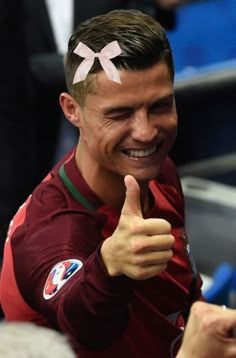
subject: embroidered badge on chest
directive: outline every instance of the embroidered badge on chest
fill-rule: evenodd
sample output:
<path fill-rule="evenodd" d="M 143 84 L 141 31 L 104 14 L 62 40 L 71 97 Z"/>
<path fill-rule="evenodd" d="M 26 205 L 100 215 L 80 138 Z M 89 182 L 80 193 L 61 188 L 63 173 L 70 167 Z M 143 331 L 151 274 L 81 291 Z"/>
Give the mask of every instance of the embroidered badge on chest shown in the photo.
<path fill-rule="evenodd" d="M 83 265 L 83 264 L 80 260 L 74 259 L 71 259 L 60 262 L 53 267 L 48 276 L 44 287 L 43 294 L 44 299 L 48 300 L 48 299 L 52 298 L 73 275 L 79 270 L 80 270 Z"/>

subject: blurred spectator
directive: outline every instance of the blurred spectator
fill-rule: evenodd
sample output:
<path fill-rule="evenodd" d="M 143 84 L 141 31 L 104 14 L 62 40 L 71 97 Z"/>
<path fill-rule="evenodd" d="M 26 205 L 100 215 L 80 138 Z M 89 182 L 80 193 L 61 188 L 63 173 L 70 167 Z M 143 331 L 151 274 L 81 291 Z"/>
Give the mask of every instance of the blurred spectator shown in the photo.
<path fill-rule="evenodd" d="M 32 323 L 17 322 L 9 323 L 2 321 L 0 324 L 0 357 L 9 358 L 16 358 L 14 357 L 23 358 L 75 358 L 76 356 L 72 349 L 66 336 L 58 332 L 48 328 L 38 326 Z"/>

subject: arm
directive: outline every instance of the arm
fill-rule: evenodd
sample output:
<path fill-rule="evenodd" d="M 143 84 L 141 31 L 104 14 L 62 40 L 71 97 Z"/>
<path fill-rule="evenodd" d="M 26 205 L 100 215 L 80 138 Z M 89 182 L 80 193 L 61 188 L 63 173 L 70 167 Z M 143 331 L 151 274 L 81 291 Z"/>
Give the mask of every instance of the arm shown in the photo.
<path fill-rule="evenodd" d="M 35 226 L 28 230 L 24 241 L 33 243 L 31 245 L 27 244 L 22 248 L 23 256 L 29 258 L 22 266 L 22 257 L 15 257 L 15 264 L 18 283 L 21 291 L 30 306 L 40 313 L 61 330 L 70 334 L 74 339 L 90 349 L 97 350 L 105 348 L 120 337 L 128 323 L 130 306 L 134 285 L 132 278 L 138 279 L 151 277 L 165 269 L 167 262 L 172 256 L 170 248 L 173 244 L 173 237 L 159 226 L 163 224 L 163 220 L 154 219 L 148 220 L 131 215 L 129 223 L 128 211 L 136 210 L 132 203 L 134 198 L 130 187 L 116 232 L 101 245 L 103 240 L 96 217 L 62 209 L 55 211 L 55 206 L 62 207 L 53 203 L 54 213 L 49 205 L 50 200 L 46 198 L 47 205 L 42 206 L 42 199 L 39 203 L 40 211 L 35 212 Z M 67 279 L 64 285 L 53 295 L 49 299 L 45 298 L 45 284 L 55 265 L 70 259 L 80 260 L 82 265 L 73 276 Z M 138 221 L 142 222 L 143 228 L 138 234 L 129 229 Z M 154 229 L 157 235 L 150 234 Z M 48 215 L 52 215 L 52 219 L 48 220 Z M 39 215 L 43 216 L 43 221 L 40 220 Z M 123 254 L 130 251 L 129 255 Z"/>
<path fill-rule="evenodd" d="M 129 317 L 129 305 L 133 287 L 129 279 L 121 276 L 113 278 L 107 275 L 100 258 L 99 252 L 101 239 L 101 234 L 97 230 L 95 221 L 85 215 L 66 214 L 61 211 L 59 216 L 48 225 L 47 220 L 43 220 L 41 227 L 37 222 L 35 228 L 31 228 L 29 234 L 25 235 L 26 246 L 22 248 L 21 255 L 15 255 L 15 272 L 20 291 L 29 306 L 45 317 L 50 324 L 62 331 L 71 335 L 73 339 L 88 348 L 94 350 L 104 349 L 120 336 L 127 324 Z M 73 259 L 82 264 L 74 274 L 64 279 L 63 271 L 58 267 Z M 52 292 L 48 289 L 46 282 L 54 284 Z M 90 237 L 90 242 L 84 243 L 85 238 Z M 64 285 L 60 288 L 61 283 L 65 280 Z M 57 273 L 53 276 L 53 271 Z M 24 259 L 24 265 L 21 264 Z"/>

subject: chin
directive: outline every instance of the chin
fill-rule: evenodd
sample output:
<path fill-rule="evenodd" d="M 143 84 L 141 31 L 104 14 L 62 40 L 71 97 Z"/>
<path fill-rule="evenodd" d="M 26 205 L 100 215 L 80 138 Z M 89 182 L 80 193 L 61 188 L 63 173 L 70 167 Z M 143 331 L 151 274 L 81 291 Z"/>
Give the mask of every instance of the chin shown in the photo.
<path fill-rule="evenodd" d="M 158 171 L 155 167 L 155 170 L 151 171 L 148 171 L 148 174 L 147 171 L 145 171 L 142 173 L 134 173 L 130 175 L 133 175 L 138 182 L 148 182 L 156 178 L 158 175 L 160 171 L 160 168 Z"/>

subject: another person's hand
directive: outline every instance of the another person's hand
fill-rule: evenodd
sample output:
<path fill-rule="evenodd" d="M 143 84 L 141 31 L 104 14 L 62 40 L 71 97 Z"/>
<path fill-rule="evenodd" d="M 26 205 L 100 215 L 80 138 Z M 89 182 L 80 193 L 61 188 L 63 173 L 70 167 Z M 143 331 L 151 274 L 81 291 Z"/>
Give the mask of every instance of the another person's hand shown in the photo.
<path fill-rule="evenodd" d="M 210 304 L 203 302 L 195 302 L 192 307 L 187 325 L 185 331 L 182 344 L 176 358 L 231 358 L 236 357 L 236 340 L 234 332 L 236 325 L 236 310 L 228 309 L 224 309 L 220 306 Z"/>
<path fill-rule="evenodd" d="M 122 210 L 118 226 L 112 236 L 105 240 L 101 248 L 101 256 L 109 275 L 114 276 L 123 274 L 133 279 L 146 279 L 154 276 L 166 269 L 168 261 L 173 257 L 172 248 L 175 240 L 173 235 L 171 235 L 171 226 L 165 219 L 144 219 L 142 213 L 140 202 L 140 189 L 138 184 L 132 176 L 129 175 L 125 177 L 126 193 L 126 198 Z"/>

